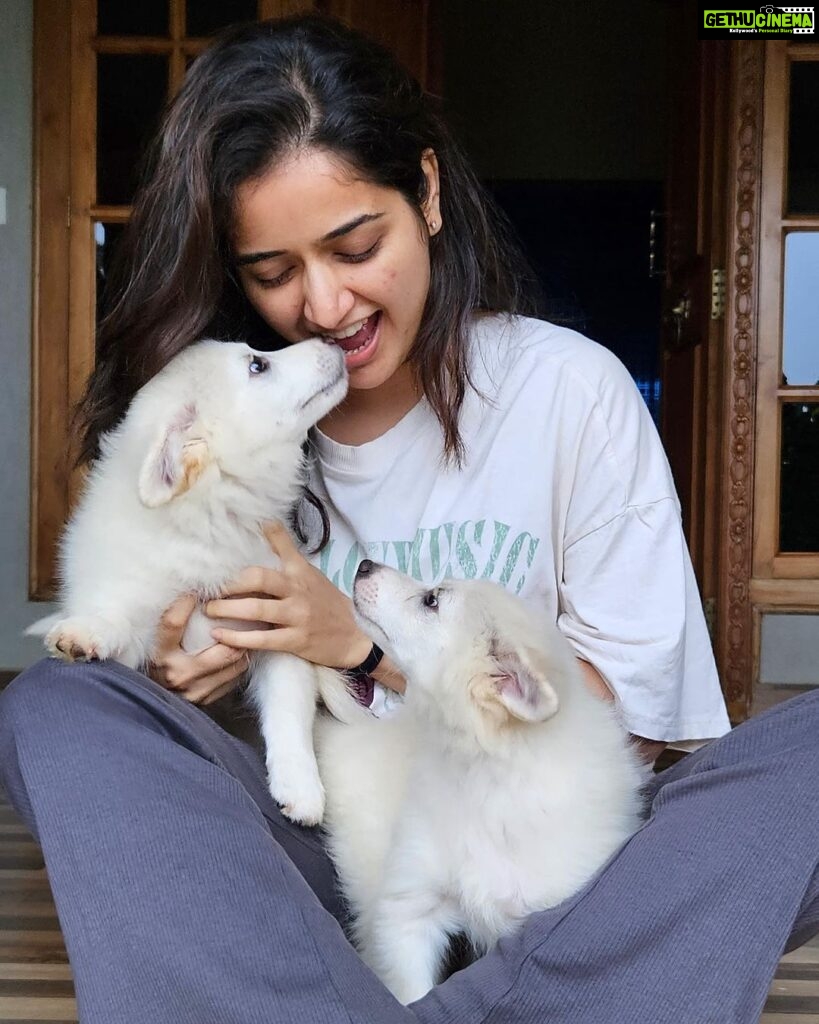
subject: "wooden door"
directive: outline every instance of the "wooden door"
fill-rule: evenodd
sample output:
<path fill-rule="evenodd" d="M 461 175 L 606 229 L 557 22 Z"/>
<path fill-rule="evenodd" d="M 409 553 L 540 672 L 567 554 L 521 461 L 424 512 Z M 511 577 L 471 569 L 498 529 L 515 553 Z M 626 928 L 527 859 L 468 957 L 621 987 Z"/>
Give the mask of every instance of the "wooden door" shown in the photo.
<path fill-rule="evenodd" d="M 725 45 L 718 43 L 700 44 L 696 37 L 696 19 L 684 3 L 674 30 L 676 75 L 666 209 L 664 213 L 665 251 L 661 337 L 662 410 L 661 432 L 681 501 L 684 530 L 708 613 L 712 610 L 717 587 L 716 553 L 720 422 L 720 348 L 723 320 L 719 294 L 711 296 L 724 280 L 724 189 L 728 59 Z"/>

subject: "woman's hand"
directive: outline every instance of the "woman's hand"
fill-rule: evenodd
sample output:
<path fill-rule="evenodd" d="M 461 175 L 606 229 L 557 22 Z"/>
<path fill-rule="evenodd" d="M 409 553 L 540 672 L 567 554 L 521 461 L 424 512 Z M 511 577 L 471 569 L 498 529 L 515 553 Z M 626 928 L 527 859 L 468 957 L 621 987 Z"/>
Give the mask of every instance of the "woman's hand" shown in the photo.
<path fill-rule="evenodd" d="M 224 589 L 222 599 L 210 601 L 204 609 L 210 617 L 264 623 L 276 628 L 246 631 L 215 627 L 211 634 L 219 644 L 256 650 L 288 652 L 318 665 L 347 669 L 360 664 L 368 655 L 373 642 L 355 624 L 352 602 L 298 551 L 287 529 L 279 522 L 264 524 L 263 531 L 271 549 L 280 559 L 280 568 L 249 567 Z"/>
<path fill-rule="evenodd" d="M 248 666 L 247 651 L 217 643 L 194 656 L 185 652 L 181 645 L 187 624 L 196 606 L 196 598 L 192 595 L 182 595 L 166 610 L 160 619 L 154 660 L 147 667 L 147 674 L 155 681 L 195 704 L 209 705 L 235 688 Z"/>

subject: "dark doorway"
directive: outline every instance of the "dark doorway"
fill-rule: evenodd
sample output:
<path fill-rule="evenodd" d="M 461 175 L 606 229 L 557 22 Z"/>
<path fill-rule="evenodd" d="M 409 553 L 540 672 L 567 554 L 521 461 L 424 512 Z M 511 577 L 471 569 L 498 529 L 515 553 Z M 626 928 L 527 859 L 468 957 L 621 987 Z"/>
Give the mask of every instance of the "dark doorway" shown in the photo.
<path fill-rule="evenodd" d="M 662 0 L 638 0 L 628 19 L 617 18 L 608 0 L 580 0 L 571 4 L 520 0 L 508 5 L 447 0 L 444 19 L 444 91 L 447 110 L 486 183 L 514 225 L 541 282 L 547 317 L 576 329 L 613 350 L 630 370 L 657 423 L 660 415 L 661 279 L 649 277 L 649 233 L 652 211 L 663 210 L 671 107 L 667 69 L 670 6 Z"/>

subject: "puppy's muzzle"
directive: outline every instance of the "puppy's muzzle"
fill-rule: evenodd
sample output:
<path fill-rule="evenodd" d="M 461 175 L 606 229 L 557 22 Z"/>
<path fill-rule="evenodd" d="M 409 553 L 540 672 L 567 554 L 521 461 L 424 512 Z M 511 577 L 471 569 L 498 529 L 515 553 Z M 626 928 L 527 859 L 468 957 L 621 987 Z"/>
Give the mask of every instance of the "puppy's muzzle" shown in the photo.
<path fill-rule="evenodd" d="M 378 565 L 369 559 L 365 559 L 360 562 L 356 572 L 356 580 L 372 576 L 378 570 Z"/>
<path fill-rule="evenodd" d="M 354 606 L 358 612 L 368 618 L 367 612 L 372 612 L 376 607 L 378 595 L 379 570 L 385 567 L 369 559 L 364 559 L 359 564 L 355 576 L 352 593 Z"/>

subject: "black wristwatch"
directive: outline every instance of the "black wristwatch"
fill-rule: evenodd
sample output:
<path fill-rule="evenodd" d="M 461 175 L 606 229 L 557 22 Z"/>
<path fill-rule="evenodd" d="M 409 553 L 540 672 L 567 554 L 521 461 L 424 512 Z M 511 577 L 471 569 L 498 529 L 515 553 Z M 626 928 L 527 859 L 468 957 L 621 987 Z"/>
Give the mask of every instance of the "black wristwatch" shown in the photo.
<path fill-rule="evenodd" d="M 369 676 L 381 662 L 384 656 L 384 652 L 377 644 L 373 643 L 370 652 L 363 662 L 357 666 L 345 669 L 345 673 L 353 677 L 365 676 Z"/>

